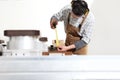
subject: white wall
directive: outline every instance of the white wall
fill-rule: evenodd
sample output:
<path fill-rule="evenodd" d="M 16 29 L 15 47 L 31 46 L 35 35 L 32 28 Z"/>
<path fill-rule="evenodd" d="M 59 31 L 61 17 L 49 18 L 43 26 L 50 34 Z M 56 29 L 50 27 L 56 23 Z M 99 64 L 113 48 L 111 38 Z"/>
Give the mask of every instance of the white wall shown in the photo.
<path fill-rule="evenodd" d="M 120 54 L 120 35 L 119 37 L 120 31 L 120 20 L 119 22 L 120 16 L 120 8 L 119 10 L 120 4 L 119 6 L 120 0 L 95 0 L 92 6 L 92 10 L 95 16 L 96 20 L 96 25 L 95 23 L 93 38 L 90 44 L 90 54 L 107 54 L 105 55 L 110 54 Z"/>
<path fill-rule="evenodd" d="M 8 29 L 37 29 L 41 31 L 41 36 L 47 36 L 49 39 L 49 44 L 51 44 L 51 40 L 55 39 L 55 31 L 51 29 L 49 24 L 50 18 L 53 14 L 59 11 L 63 6 L 68 4 L 71 0 L 0 0 L 0 39 L 3 39 L 8 40 L 8 38 L 4 36 L 3 35 L 3 30 Z M 94 32 L 93 37 L 89 46 L 89 54 L 118 54 L 120 53 L 119 44 L 120 39 L 119 34 L 120 34 L 119 27 L 120 26 L 118 18 L 119 20 L 120 16 L 120 10 L 118 9 L 120 1 L 120 0 L 94 0 L 94 2 L 93 5 L 92 3 L 93 1 L 93 0 L 85 0 L 89 2 L 90 7 L 91 7 L 96 19 L 96 23 L 94 27 Z M 64 39 L 65 37 L 64 31 L 63 28 L 63 23 L 59 23 L 57 30 L 58 30 L 59 39 Z M 90 5 L 92 4 L 92 6 Z"/>
<path fill-rule="evenodd" d="M 3 35 L 3 30 L 8 29 L 37 29 L 41 31 L 41 36 L 46 36 L 49 38 L 50 44 L 52 41 L 50 40 L 55 39 L 55 31 L 51 29 L 49 24 L 51 16 L 54 14 L 52 13 L 58 12 L 62 7 L 70 2 L 69 0 L 41 0 L 43 1 L 39 0 L 0 0 L 0 39 L 5 39 L 5 40 L 9 39 L 4 36 Z M 61 38 L 61 36 L 64 37 L 64 35 L 59 35 L 60 40 Z M 62 29 L 62 33 L 64 32 Z M 60 24 L 59 26 L 61 27 Z M 62 23 L 61 24 L 62 26 Z"/>

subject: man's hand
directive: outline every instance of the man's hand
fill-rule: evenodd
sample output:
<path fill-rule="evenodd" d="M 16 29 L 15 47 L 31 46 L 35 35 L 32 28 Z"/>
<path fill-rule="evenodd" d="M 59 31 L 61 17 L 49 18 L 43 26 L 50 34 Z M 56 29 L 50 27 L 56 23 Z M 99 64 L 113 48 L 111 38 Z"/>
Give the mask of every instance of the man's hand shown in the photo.
<path fill-rule="evenodd" d="M 56 49 L 59 51 L 67 51 L 68 49 L 68 47 L 66 46 L 60 46 Z"/>
<path fill-rule="evenodd" d="M 55 29 L 57 24 L 58 24 L 58 21 L 54 18 L 52 18 L 50 22 L 50 25 L 52 29 Z"/>
<path fill-rule="evenodd" d="M 67 51 L 68 50 L 76 48 L 75 47 L 75 45 L 73 43 L 72 45 L 66 46 L 60 46 L 57 48 L 59 52 L 60 51 Z"/>

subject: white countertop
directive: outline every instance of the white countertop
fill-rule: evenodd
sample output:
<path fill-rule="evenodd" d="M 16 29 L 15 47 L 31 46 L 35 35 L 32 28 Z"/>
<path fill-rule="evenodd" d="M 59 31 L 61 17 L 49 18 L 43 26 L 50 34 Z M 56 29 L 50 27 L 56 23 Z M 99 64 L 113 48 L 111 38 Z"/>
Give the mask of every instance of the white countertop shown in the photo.
<path fill-rule="evenodd" d="M 50 56 L 32 57 L 0 57 L 0 80 L 9 80 L 9 78 L 11 78 L 10 80 L 22 80 L 20 79 L 27 80 L 49 80 L 47 79 L 52 80 L 76 80 L 76 79 L 78 80 L 82 78 L 86 79 L 86 75 L 88 78 L 92 78 L 92 79 L 96 77 L 107 78 L 117 78 L 118 80 L 120 73 L 120 56 L 111 55 L 107 56 L 101 55 L 96 55 L 90 56 L 92 55 L 89 55 L 85 56 Z M 83 76 L 78 76 L 81 75 Z M 32 77 L 35 76 L 34 78 Z M 113 76 L 110 76 L 111 75 Z M 26 78 L 23 78 L 24 77 Z"/>

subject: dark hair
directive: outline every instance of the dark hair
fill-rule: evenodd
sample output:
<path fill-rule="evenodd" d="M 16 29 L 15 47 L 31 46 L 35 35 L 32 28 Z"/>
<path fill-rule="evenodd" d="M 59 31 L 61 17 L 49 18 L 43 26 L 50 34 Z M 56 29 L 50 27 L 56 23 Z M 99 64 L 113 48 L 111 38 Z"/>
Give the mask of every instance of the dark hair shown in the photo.
<path fill-rule="evenodd" d="M 72 11 L 75 15 L 80 16 L 84 14 L 88 11 L 89 11 L 88 5 L 85 1 L 81 0 L 72 0 L 71 5 L 72 3 Z"/>

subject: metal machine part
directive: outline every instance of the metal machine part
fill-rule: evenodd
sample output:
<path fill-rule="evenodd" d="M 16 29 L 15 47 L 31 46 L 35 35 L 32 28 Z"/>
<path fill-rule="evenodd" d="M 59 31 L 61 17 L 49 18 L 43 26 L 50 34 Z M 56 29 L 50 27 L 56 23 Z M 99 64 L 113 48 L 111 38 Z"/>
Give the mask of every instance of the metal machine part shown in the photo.
<path fill-rule="evenodd" d="M 49 47 L 49 51 L 57 51 L 57 47 L 54 47 L 54 45 L 50 45 Z"/>
<path fill-rule="evenodd" d="M 2 56 L 14 56 L 18 57 L 31 56 L 41 56 L 42 55 L 42 51 L 40 50 L 24 50 L 20 49 L 22 50 L 3 50 L 2 54 L 3 52 Z"/>
<path fill-rule="evenodd" d="M 27 49 L 36 49 L 36 45 L 35 44 L 37 40 L 37 38 L 38 38 L 40 33 L 39 32 L 38 30 L 5 30 L 4 33 L 4 35 L 9 37 L 10 38 L 8 43 L 7 44 L 7 49 L 12 50 Z"/>
<path fill-rule="evenodd" d="M 3 52 L 3 47 L 2 43 L 4 43 L 4 40 L 0 40 L 0 56 L 2 56 Z"/>
<path fill-rule="evenodd" d="M 4 43 L 4 40 L 0 40 L 0 44 Z"/>
<path fill-rule="evenodd" d="M 9 37 L 9 41 L 7 43 L 6 49 L 3 50 L 3 56 L 36 56 L 41 54 L 42 53 L 41 46 L 42 45 L 39 40 L 40 32 L 39 30 L 5 30 L 4 33 L 4 35 Z"/>
<path fill-rule="evenodd" d="M 10 36 L 8 37 L 13 36 L 27 36 L 25 35 L 30 36 L 39 36 L 40 35 L 40 31 L 38 30 L 5 30 L 4 33 L 5 36 Z"/>
<path fill-rule="evenodd" d="M 14 36 L 10 37 L 10 39 L 8 43 L 7 44 L 7 49 L 11 50 L 16 49 L 14 50 L 25 49 L 36 49 L 37 36 Z"/>
<path fill-rule="evenodd" d="M 3 49 L 1 43 L 0 45 L 0 56 L 2 56 L 2 53 Z"/>

